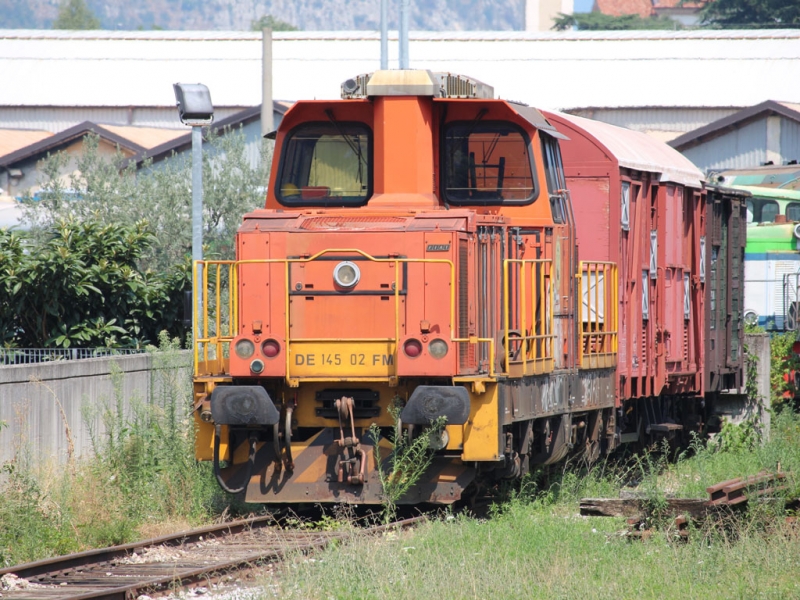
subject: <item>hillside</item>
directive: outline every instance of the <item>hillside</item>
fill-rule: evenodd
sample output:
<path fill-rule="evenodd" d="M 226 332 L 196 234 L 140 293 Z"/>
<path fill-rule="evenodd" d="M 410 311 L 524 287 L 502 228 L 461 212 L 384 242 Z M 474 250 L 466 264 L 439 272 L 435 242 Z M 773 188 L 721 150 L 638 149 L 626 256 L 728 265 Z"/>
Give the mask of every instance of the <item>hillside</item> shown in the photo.
<path fill-rule="evenodd" d="M 121 0 L 86 0 L 105 29 L 133 30 L 154 28 L 176 30 L 250 30 L 252 21 L 268 14 L 306 30 L 379 30 L 380 0 L 142 0 L 132 3 Z M 524 0 L 411 0 L 411 30 L 507 30 L 522 29 L 524 25 Z M 0 0 L 0 28 L 49 28 L 58 13 L 59 0 Z M 399 10 L 399 0 L 390 0 L 390 29 L 396 29 Z"/>

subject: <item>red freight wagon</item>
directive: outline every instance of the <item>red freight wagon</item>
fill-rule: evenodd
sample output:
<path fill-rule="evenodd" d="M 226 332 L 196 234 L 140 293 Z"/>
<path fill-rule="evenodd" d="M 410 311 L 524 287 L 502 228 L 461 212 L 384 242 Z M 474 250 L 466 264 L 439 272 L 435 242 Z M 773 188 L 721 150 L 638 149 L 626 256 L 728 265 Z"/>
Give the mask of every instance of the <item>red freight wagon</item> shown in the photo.
<path fill-rule="evenodd" d="M 617 400 L 675 394 L 703 394 L 704 297 L 704 271 L 701 267 L 705 233 L 703 175 L 690 161 L 674 150 L 645 134 L 570 115 L 546 113 L 552 123 L 571 140 L 562 143 L 565 171 L 575 213 L 578 245 L 582 260 L 615 262 L 619 270 L 619 339 Z"/>

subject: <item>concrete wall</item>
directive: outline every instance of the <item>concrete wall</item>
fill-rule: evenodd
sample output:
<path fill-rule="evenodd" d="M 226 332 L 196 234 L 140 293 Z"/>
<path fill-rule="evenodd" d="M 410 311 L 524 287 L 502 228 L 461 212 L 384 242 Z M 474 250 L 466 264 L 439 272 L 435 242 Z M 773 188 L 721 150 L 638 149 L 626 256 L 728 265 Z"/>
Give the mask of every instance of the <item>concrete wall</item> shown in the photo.
<path fill-rule="evenodd" d="M 748 398 L 745 393 L 745 389 L 739 390 L 732 390 L 727 393 L 722 393 L 714 405 L 714 413 L 732 423 L 739 424 L 746 420 L 757 418 L 759 422 L 764 442 L 769 438 L 770 430 L 771 391 L 770 386 L 771 365 L 770 342 L 770 335 L 765 334 L 745 334 L 745 345 L 749 355 L 756 359 L 756 390 L 757 400 Z M 745 371 L 745 379 L 748 377 Z"/>
<path fill-rule="evenodd" d="M 0 366 L 0 419 L 8 425 L 0 431 L 0 464 L 12 459 L 20 451 L 35 463 L 52 460 L 64 463 L 70 453 L 76 458 L 92 453 L 90 428 L 100 436 L 107 431 L 101 413 L 105 406 L 130 414 L 132 404 L 138 402 L 162 402 L 166 392 L 181 395 L 179 401 L 188 406 L 191 390 L 191 353 L 187 351 L 11 366 Z M 89 414 L 88 422 L 84 417 Z"/>

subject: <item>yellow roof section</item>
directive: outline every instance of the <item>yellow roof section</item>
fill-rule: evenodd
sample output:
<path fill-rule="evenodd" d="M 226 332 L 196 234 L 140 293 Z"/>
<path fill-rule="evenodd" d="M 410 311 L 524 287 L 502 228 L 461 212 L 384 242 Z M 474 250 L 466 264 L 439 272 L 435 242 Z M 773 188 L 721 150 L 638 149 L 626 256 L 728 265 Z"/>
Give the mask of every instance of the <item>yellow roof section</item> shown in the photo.
<path fill-rule="evenodd" d="M 0 129 L 0 156 L 4 156 L 25 147 L 52 136 L 51 132 L 36 130 Z"/>
<path fill-rule="evenodd" d="M 166 129 L 145 127 L 123 126 L 118 126 L 101 124 L 100 127 L 124 138 L 147 149 L 153 148 L 183 135 L 190 133 L 189 128 L 181 129 Z"/>

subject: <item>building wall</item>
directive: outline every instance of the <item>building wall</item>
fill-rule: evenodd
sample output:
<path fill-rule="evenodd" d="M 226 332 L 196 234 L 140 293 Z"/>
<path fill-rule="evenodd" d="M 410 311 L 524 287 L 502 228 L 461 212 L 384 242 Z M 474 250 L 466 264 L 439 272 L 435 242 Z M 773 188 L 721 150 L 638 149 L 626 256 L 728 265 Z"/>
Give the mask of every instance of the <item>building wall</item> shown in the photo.
<path fill-rule="evenodd" d="M 191 351 L 183 351 L 173 355 L 141 355 L 21 365 L 0 366 L 0 419 L 8 425 L 0 433 L 0 465 L 12 459 L 20 452 L 28 456 L 37 464 L 49 461 L 66 462 L 71 445 L 73 458 L 89 455 L 93 450 L 91 433 L 101 440 L 107 430 L 102 414 L 106 407 L 121 410 L 124 415 L 130 415 L 134 402 L 160 402 L 166 390 L 164 384 L 174 388 L 173 393 L 186 394 L 177 401 L 189 402 L 191 391 Z"/>
<path fill-rule="evenodd" d="M 39 190 L 46 178 L 42 168 L 45 157 L 38 155 L 14 164 L 12 169 L 17 169 L 23 173 L 21 177 L 10 176 L 9 171 L 0 168 L 0 186 L 6 195 L 14 197 L 22 195 L 27 191 L 32 194 Z M 78 161 L 84 149 L 84 142 L 82 137 L 61 150 L 67 157 L 67 161 L 59 171 L 62 185 L 69 190 L 72 186 L 71 177 L 78 174 Z M 117 150 L 117 146 L 101 139 L 98 145 L 98 152 L 102 157 L 111 158 L 115 156 Z M 132 151 L 122 150 L 123 156 L 132 156 Z"/>
<path fill-rule="evenodd" d="M 681 151 L 684 155 L 703 171 L 737 168 L 747 168 L 763 164 L 766 160 L 766 119 L 761 119 L 719 136 L 709 141 Z"/>
<path fill-rule="evenodd" d="M 525 0 L 525 31 L 550 31 L 559 13 L 566 14 L 572 14 L 574 9 L 574 0 Z"/>
<path fill-rule="evenodd" d="M 678 136 L 691 131 L 734 113 L 740 109 L 729 107 L 710 108 L 696 107 L 675 107 L 657 106 L 655 107 L 627 108 L 585 108 L 573 109 L 566 111 L 574 115 L 601 121 L 618 126 L 649 134 L 662 141 L 670 141 Z"/>
<path fill-rule="evenodd" d="M 682 154 L 691 160 L 697 167 L 706 172 L 727 169 L 740 169 L 758 167 L 769 161 L 777 165 L 800 158 L 800 123 L 778 116 L 768 116 L 751 122 L 690 148 L 681 149 Z"/>
<path fill-rule="evenodd" d="M 463 73 L 493 85 L 499 97 L 517 99 L 541 108 L 558 110 L 586 106 L 750 106 L 769 99 L 799 101 L 797 86 L 788 73 L 797 72 L 800 61 L 800 30 L 722 30 L 710 31 L 498 32 L 411 32 L 409 46 L 410 68 Z M 172 84 L 178 79 L 206 83 L 217 106 L 255 106 L 262 100 L 262 45 L 260 32 L 141 31 L 56 32 L 0 30 L 0 71 L 6 84 L 0 93 L 1 106 L 173 106 Z M 380 33 L 363 32 L 275 32 L 273 38 L 273 92 L 276 99 L 338 98 L 341 82 L 357 74 L 374 71 L 380 64 Z M 397 39 L 394 31 L 390 34 L 389 67 L 397 68 Z M 733 88 L 712 82 L 748 82 Z"/>
<path fill-rule="evenodd" d="M 792 161 L 796 161 L 800 162 L 800 123 L 784 119 L 781 121 L 780 142 L 780 146 L 782 150 L 782 155 L 783 162 Z"/>

